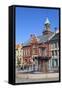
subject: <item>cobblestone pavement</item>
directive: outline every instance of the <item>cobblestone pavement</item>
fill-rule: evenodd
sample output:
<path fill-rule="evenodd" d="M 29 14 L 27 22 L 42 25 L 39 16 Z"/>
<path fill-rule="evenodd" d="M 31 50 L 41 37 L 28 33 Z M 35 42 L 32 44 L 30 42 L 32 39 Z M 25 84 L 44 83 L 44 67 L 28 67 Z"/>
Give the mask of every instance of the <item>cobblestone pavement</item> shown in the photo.
<path fill-rule="evenodd" d="M 30 73 L 17 73 L 16 76 L 16 83 L 20 83 L 29 82 L 39 82 L 43 81 L 41 82 L 48 81 L 55 81 L 59 80 L 59 73 L 38 73 L 40 72 L 34 74 Z"/>
<path fill-rule="evenodd" d="M 51 78 L 39 79 L 21 79 L 17 78 L 16 81 L 16 83 L 22 83 L 35 82 L 39 82 L 52 81 L 58 81 L 60 79 L 56 78 Z"/>

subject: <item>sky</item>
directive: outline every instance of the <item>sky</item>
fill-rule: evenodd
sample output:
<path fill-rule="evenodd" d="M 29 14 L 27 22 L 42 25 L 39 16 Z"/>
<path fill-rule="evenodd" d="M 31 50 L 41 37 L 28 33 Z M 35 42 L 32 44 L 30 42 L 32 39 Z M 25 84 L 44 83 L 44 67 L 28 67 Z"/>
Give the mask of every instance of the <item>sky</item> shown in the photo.
<path fill-rule="evenodd" d="M 16 26 L 15 24 L 16 28 L 16 44 L 24 43 L 25 42 L 29 39 L 31 34 L 35 34 L 37 36 L 42 35 L 42 33 L 44 29 L 44 25 L 46 18 L 48 18 L 50 22 L 51 26 L 51 31 L 53 32 L 56 30 L 54 29 L 55 27 L 59 28 L 59 10 L 57 9 L 50 9 L 46 8 L 48 9 L 42 8 L 29 8 L 25 7 L 27 8 L 21 7 L 16 7 Z"/>

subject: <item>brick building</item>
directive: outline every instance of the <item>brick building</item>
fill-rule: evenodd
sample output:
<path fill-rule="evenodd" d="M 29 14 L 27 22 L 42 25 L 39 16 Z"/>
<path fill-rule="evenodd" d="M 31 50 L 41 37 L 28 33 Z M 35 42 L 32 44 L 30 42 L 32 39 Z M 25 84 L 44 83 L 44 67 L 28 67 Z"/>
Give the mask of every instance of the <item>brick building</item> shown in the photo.
<path fill-rule="evenodd" d="M 43 33 L 42 35 L 37 36 L 33 34 L 30 35 L 30 37 L 26 42 L 26 43 L 21 44 L 23 45 L 17 45 L 16 48 L 16 61 L 20 60 L 18 61 L 20 61 L 20 65 L 22 68 L 22 70 L 33 71 L 47 72 L 54 71 L 59 71 L 59 32 L 50 32 L 52 31 L 51 29 L 51 25 L 48 19 L 49 18 L 47 18 L 44 24 L 44 28 Z"/>
<path fill-rule="evenodd" d="M 49 18 L 47 18 L 44 24 L 44 26 L 43 35 L 36 36 L 32 34 L 31 36 L 30 34 L 30 39 L 25 43 L 23 45 L 23 49 L 22 47 L 23 51 L 23 61 L 26 62 L 29 67 L 31 67 L 32 71 L 34 68 L 35 71 L 48 72 L 48 64 L 51 57 L 51 49 L 50 51 L 51 47 L 51 44 L 49 43 L 49 39 L 54 33 L 55 32 L 51 32 L 51 28 L 50 27 L 51 25 L 48 19 Z"/>

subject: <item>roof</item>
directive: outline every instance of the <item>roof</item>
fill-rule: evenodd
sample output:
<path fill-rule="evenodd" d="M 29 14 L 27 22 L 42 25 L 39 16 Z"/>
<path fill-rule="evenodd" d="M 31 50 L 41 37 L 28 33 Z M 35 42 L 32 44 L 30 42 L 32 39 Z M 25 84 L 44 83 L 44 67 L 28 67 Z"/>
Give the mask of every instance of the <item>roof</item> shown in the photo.
<path fill-rule="evenodd" d="M 36 38 L 39 38 L 39 43 L 46 42 L 50 39 L 49 38 L 54 34 L 52 33 L 48 34 L 50 35 L 46 34 L 48 35 L 42 35 L 41 37 L 41 35 Z"/>
<path fill-rule="evenodd" d="M 48 18 L 46 18 L 45 24 L 50 24 L 50 22 Z"/>
<path fill-rule="evenodd" d="M 36 38 L 39 44 L 40 43 L 47 42 L 49 39 L 53 34 L 53 33 L 48 34 L 50 35 L 40 35 L 36 37 Z M 23 42 L 23 46 L 25 46 L 30 45 L 31 39 L 32 38 L 28 39 L 24 44 Z"/>
<path fill-rule="evenodd" d="M 51 40 L 55 37 L 55 39 L 58 39 L 59 37 L 59 30 L 58 30 L 48 39 Z"/>
<path fill-rule="evenodd" d="M 22 45 L 18 44 L 16 45 L 16 49 L 21 48 L 22 48 Z"/>
<path fill-rule="evenodd" d="M 55 33 L 52 37 L 51 39 L 50 37 L 50 41 L 58 40 L 59 38 L 59 33 Z"/>
<path fill-rule="evenodd" d="M 30 44 L 31 38 L 29 39 L 25 42 L 24 41 L 23 46 L 31 45 Z"/>

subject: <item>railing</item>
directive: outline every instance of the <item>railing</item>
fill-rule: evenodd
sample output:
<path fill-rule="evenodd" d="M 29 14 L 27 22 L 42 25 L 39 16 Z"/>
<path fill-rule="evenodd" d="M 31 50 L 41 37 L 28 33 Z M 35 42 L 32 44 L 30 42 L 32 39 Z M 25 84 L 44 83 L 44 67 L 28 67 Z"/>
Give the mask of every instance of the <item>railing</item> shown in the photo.
<path fill-rule="evenodd" d="M 47 54 L 43 54 L 40 56 L 46 59 L 47 57 L 48 59 L 51 58 L 51 53 L 47 52 L 45 53 Z"/>
<path fill-rule="evenodd" d="M 38 47 L 45 48 L 48 46 L 44 44 L 43 44 Z"/>

